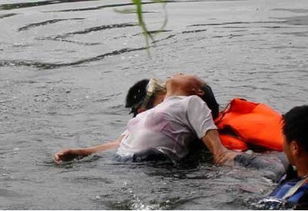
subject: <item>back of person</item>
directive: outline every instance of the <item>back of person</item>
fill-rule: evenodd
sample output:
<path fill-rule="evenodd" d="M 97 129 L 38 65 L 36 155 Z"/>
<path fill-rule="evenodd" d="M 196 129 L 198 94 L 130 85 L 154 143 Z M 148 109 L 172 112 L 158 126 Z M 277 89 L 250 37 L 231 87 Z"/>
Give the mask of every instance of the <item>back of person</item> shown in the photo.
<path fill-rule="evenodd" d="M 160 104 L 153 108 L 139 114 L 128 122 L 126 131 L 117 153 L 121 156 L 132 156 L 137 153 L 154 148 L 167 155 L 170 159 L 178 161 L 185 157 L 188 154 L 190 142 L 199 138 L 203 137 L 207 130 L 216 128 L 211 116 L 211 111 L 203 101 L 197 96 L 171 96 L 167 98 Z"/>
<path fill-rule="evenodd" d="M 227 108 L 223 111 L 219 113 L 219 105 L 216 100 L 213 92 L 210 86 L 205 83 L 202 87 L 204 94 L 200 96 L 210 109 L 211 109 L 213 118 L 217 126 L 222 144 L 229 149 L 234 150 L 246 151 L 246 150 L 251 149 L 255 151 L 268 151 L 266 150 L 282 151 L 282 145 L 283 139 L 281 129 L 281 114 L 265 104 L 249 101 L 244 99 L 236 98 L 231 100 Z M 143 105 L 148 109 L 154 106 L 151 102 L 156 98 L 155 93 L 151 98 L 150 103 L 145 106 L 144 101 L 148 88 L 147 84 L 150 84 L 150 80 L 143 80 L 139 81 L 133 86 L 129 90 L 126 100 L 126 107 L 132 107 L 132 113 L 137 114 L 137 110 Z"/>

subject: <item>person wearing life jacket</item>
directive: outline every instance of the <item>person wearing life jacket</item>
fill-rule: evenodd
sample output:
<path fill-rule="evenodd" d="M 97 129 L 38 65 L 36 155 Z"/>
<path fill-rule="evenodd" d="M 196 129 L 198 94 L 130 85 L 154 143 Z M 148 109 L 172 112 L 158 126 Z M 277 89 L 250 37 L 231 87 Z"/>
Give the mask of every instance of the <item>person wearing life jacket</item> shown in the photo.
<path fill-rule="evenodd" d="M 286 174 L 282 179 L 279 184 L 269 196 L 263 199 L 258 202 L 258 208 L 265 209 L 308 209 L 308 105 L 295 107 L 284 115 L 283 128 L 284 139 L 283 150 L 287 157 L 291 165 L 290 165 Z"/>

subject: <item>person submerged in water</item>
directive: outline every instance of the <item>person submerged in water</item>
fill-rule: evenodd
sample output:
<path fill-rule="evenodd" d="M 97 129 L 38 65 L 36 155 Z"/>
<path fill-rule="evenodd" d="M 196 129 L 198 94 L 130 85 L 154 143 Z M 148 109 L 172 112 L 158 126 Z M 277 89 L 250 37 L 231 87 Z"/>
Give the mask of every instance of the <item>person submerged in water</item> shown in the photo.
<path fill-rule="evenodd" d="M 281 180 L 279 184 L 269 196 L 258 202 L 259 207 L 263 209 L 288 209 L 292 208 L 299 209 L 308 209 L 308 105 L 301 106 L 295 107 L 285 114 L 283 120 L 284 123 L 283 128 L 284 139 L 283 148 L 291 165 L 290 165 L 286 174 Z"/>
<path fill-rule="evenodd" d="M 205 84 L 202 88 L 204 93 L 201 97 L 206 103 L 212 112 L 212 116 L 218 129 L 220 138 L 224 146 L 232 150 L 244 151 L 249 150 L 264 152 L 265 151 L 282 151 L 283 136 L 281 130 L 282 127 L 281 120 L 282 115 L 265 104 L 252 102 L 244 99 L 238 98 L 233 99 L 224 110 L 219 111 L 219 105 L 216 100 L 213 91 L 209 85 Z M 141 112 L 151 108 L 161 102 L 165 94 L 163 91 L 163 83 L 158 81 L 157 79 L 145 79 L 138 82 L 129 89 L 126 99 L 126 107 L 130 107 L 134 116 Z M 267 132 L 271 130 L 271 134 Z M 153 87 L 150 90 L 149 87 Z"/>
<path fill-rule="evenodd" d="M 164 83 L 160 82 L 158 84 L 158 80 L 154 79 L 144 79 L 135 83 L 129 90 L 126 97 L 126 101 L 125 108 L 131 108 L 130 114 L 132 113 L 134 118 L 138 113 L 140 113 L 154 107 L 162 102 L 166 94 L 166 91 Z M 54 161 L 59 164 L 63 161 L 69 161 L 77 158 L 79 159 L 86 156 L 103 151 L 114 149 L 119 147 L 122 138 L 122 134 L 118 139 L 111 141 L 95 146 L 83 148 L 64 149 L 58 152 L 54 156 Z M 149 160 L 162 159 L 166 158 L 160 154 L 149 150 L 148 154 L 150 154 L 147 159 Z M 141 154 L 146 154 L 145 152 Z M 156 155 L 158 157 L 153 157 Z"/>
<path fill-rule="evenodd" d="M 228 165 L 232 164 L 260 169 L 267 169 L 275 173 L 274 180 L 280 177 L 285 171 L 285 167 L 284 156 L 280 154 L 271 158 L 267 155 L 261 156 L 257 156 L 254 154 L 238 153 L 228 150 L 221 144 L 213 118 L 217 118 L 219 114 L 219 106 L 212 91 L 211 87 L 199 79 L 195 77 L 187 75 L 177 75 L 167 81 L 166 85 L 167 89 L 161 84 L 154 80 L 141 80 L 129 89 L 126 100 L 126 107 L 131 107 L 131 112 L 135 117 L 128 124 L 128 130 L 123 133 L 117 140 L 92 147 L 86 148 L 68 149 L 62 150 L 54 155 L 54 159 L 56 163 L 88 155 L 110 149 L 118 148 L 117 155 L 122 160 L 142 161 L 153 160 L 169 159 L 175 162 L 181 161 L 189 152 L 189 146 L 191 142 L 196 143 L 201 139 L 213 154 L 214 162 L 222 164 L 228 160 Z M 188 107 L 188 103 L 179 110 L 176 103 L 169 105 L 166 99 L 171 102 L 172 97 L 183 98 L 179 96 L 189 96 L 196 95 Z M 210 133 L 213 140 L 206 142 L 206 138 L 202 136 L 207 131 L 205 122 L 208 123 Z M 158 108 L 150 109 L 161 103 Z M 178 124 L 173 125 L 168 122 L 175 122 Z M 228 154 L 225 160 L 223 153 Z M 164 101 L 165 95 L 167 96 Z M 170 106 L 164 106 L 165 104 Z"/>
<path fill-rule="evenodd" d="M 219 113 L 219 105 L 210 86 L 206 83 L 202 87 L 203 94 L 200 98 L 205 102 L 212 112 L 212 116 L 218 129 L 220 139 L 225 147 L 231 150 L 242 151 L 234 159 L 234 165 L 239 166 L 243 166 L 247 168 L 261 169 L 267 171 L 267 176 L 274 181 L 279 180 L 286 170 L 288 162 L 282 150 L 281 115 L 264 104 L 250 102 L 243 99 L 234 99 L 227 108 Z M 144 79 L 139 81 L 129 89 L 126 99 L 126 107 L 131 108 L 131 113 L 135 116 L 139 113 L 151 108 L 160 103 L 165 94 L 163 87 L 163 83 L 156 79 Z M 191 159 L 198 159 L 196 152 L 204 153 L 206 151 L 199 152 L 203 148 L 207 149 L 201 145 L 196 144 L 191 146 L 190 150 L 194 157 Z M 257 129 L 256 125 L 262 130 L 255 133 Z M 245 125 L 238 125 L 243 121 Z M 230 116 L 235 119 L 230 120 Z M 148 93 L 149 86 L 151 91 Z M 270 129 L 271 133 L 267 134 Z"/>
<path fill-rule="evenodd" d="M 205 83 L 200 79 L 191 75 L 178 74 L 170 78 L 166 82 L 166 93 L 162 102 L 154 107 L 139 114 L 129 121 L 127 125 L 127 129 L 119 138 L 114 141 L 88 148 L 70 149 L 61 150 L 54 155 L 54 161 L 57 163 L 88 155 L 110 149 L 118 148 L 117 155 L 124 160 L 140 161 L 159 158 L 163 157 L 176 162 L 184 158 L 189 152 L 189 146 L 193 140 L 199 139 L 209 150 L 213 155 L 214 162 L 218 164 L 228 164 L 232 162 L 237 153 L 226 149 L 220 142 L 217 130 L 212 117 L 212 112 L 207 105 L 201 98 L 205 94 L 204 89 Z"/>

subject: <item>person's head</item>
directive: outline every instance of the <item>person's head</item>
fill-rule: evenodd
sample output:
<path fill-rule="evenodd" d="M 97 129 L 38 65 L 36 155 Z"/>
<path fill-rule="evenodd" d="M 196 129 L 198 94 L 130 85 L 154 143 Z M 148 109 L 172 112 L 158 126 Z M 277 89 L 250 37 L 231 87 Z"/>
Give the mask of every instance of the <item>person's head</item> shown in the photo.
<path fill-rule="evenodd" d="M 199 78 L 193 75 L 181 74 L 176 74 L 167 80 L 166 84 L 167 88 L 167 93 L 169 89 L 169 91 L 177 94 L 184 95 L 197 95 L 204 101 L 205 101 L 209 108 L 211 109 L 212 113 L 213 119 L 217 118 L 217 117 L 219 113 L 219 105 L 216 100 L 213 92 L 210 86 L 202 80 Z"/>
<path fill-rule="evenodd" d="M 133 116 L 136 116 L 138 114 L 138 110 L 141 106 L 144 98 L 146 94 L 146 88 L 149 81 L 149 79 L 144 79 L 137 82 L 131 87 L 130 87 L 126 96 L 126 102 L 125 107 L 130 108 L 131 108 L 130 114 L 131 113 L 133 113 Z"/>
<path fill-rule="evenodd" d="M 131 108 L 130 114 L 132 112 L 134 117 L 138 114 L 155 106 L 161 102 L 162 102 L 165 95 L 165 90 L 161 88 L 162 87 L 158 85 L 156 80 L 143 79 L 135 83 L 129 90 L 126 97 L 126 103 L 125 107 L 130 108 Z M 154 89 L 154 93 L 152 93 L 147 99 L 147 96 L 148 87 L 150 80 L 152 85 L 153 85 L 155 86 L 150 88 Z M 154 80 L 154 84 L 152 83 Z"/>
<path fill-rule="evenodd" d="M 283 133 L 285 137 L 284 144 L 283 148 L 291 164 L 296 165 L 300 159 L 301 160 L 306 159 L 306 165 L 308 165 L 308 105 L 301 106 L 295 107 L 288 112 L 283 116 Z"/>
<path fill-rule="evenodd" d="M 193 95 L 203 95 L 203 91 L 201 88 L 204 83 L 202 80 L 197 77 L 193 75 L 179 73 L 170 77 L 166 82 L 167 96 L 168 94 L 173 95 L 182 95 L 186 96 Z"/>

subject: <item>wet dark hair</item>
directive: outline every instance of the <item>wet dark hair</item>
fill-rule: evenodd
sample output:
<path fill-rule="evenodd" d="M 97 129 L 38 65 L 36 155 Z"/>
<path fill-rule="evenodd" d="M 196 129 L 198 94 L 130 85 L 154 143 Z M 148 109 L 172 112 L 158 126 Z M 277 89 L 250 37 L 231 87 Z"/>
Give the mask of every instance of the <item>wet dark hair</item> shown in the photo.
<path fill-rule="evenodd" d="M 308 152 L 308 105 L 304 105 L 302 106 L 294 107 L 289 111 L 285 114 L 283 116 L 283 123 L 284 121 L 283 128 L 283 132 L 286 137 L 287 142 L 293 141 L 293 140 L 298 142 L 302 146 L 303 146 L 304 151 Z"/>
<path fill-rule="evenodd" d="M 210 86 L 206 84 L 203 84 L 201 88 L 203 90 L 204 94 L 203 96 L 199 96 L 201 97 L 203 101 L 205 101 L 209 108 L 212 112 L 212 116 L 214 120 L 218 117 L 219 113 L 219 105 L 216 100 L 213 92 Z"/>
<path fill-rule="evenodd" d="M 131 87 L 129 89 L 126 98 L 126 102 L 125 107 L 127 108 L 131 108 L 130 114 L 131 113 L 133 113 L 134 118 L 138 113 L 138 109 L 142 104 L 143 100 L 146 95 L 146 89 L 148 82 L 149 84 L 149 79 L 144 79 L 137 82 Z"/>

